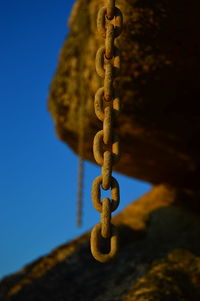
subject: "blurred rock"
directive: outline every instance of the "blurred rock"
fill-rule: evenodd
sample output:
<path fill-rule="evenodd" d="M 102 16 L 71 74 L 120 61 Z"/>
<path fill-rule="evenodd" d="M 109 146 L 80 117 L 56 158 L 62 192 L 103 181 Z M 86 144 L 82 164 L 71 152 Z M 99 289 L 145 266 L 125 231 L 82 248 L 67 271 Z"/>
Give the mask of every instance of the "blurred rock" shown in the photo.
<path fill-rule="evenodd" d="M 122 113 L 116 124 L 116 130 L 121 139 L 122 154 L 121 159 L 115 167 L 116 170 L 126 175 L 154 183 L 164 183 L 180 188 L 199 189 L 200 175 L 200 161 L 199 157 L 200 147 L 199 141 L 200 131 L 200 105 L 199 98 L 200 87 L 199 82 L 200 76 L 200 41 L 199 37 L 200 20 L 199 16 L 200 2 L 196 0 L 192 0 L 189 6 L 187 1 L 153 0 L 121 0 L 117 4 L 123 12 L 124 18 L 124 30 L 117 42 L 122 54 L 122 72 L 120 77 L 115 80 L 120 89 L 122 101 Z M 61 139 L 70 145 L 74 151 L 78 152 L 78 138 L 81 126 L 85 131 L 85 158 L 93 162 L 92 145 L 93 138 L 96 132 L 102 125 L 95 116 L 93 108 L 93 102 L 95 93 L 102 83 L 95 70 L 95 55 L 98 47 L 104 43 L 103 39 L 97 34 L 96 25 L 96 19 L 98 8 L 102 6 L 102 0 L 78 0 L 70 18 L 70 32 L 62 48 L 57 71 L 52 82 L 49 99 L 49 109 L 53 117 L 58 135 Z M 80 123 L 80 111 L 83 107 L 84 122 Z"/>
<path fill-rule="evenodd" d="M 56 249 L 48 255 L 41 258 L 26 267 L 18 273 L 4 278 L 0 284 L 0 300 L 23 301 L 56 301 L 69 300 L 90 301 L 146 300 L 150 301 L 183 300 L 199 300 L 200 292 L 200 218 L 195 212 L 194 208 L 180 207 L 179 202 L 183 205 L 182 198 L 187 198 L 187 203 L 191 202 L 189 196 L 180 194 L 176 190 L 160 185 L 130 205 L 114 218 L 114 223 L 118 225 L 120 241 L 120 251 L 118 257 L 112 262 L 105 264 L 98 263 L 92 258 L 89 248 L 89 233 Z"/>

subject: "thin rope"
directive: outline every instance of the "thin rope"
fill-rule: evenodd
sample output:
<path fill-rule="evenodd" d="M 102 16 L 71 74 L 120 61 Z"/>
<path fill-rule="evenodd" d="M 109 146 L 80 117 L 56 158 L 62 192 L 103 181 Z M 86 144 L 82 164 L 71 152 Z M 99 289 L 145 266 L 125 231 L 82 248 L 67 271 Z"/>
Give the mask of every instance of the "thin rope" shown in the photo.
<path fill-rule="evenodd" d="M 83 222 L 83 200 L 84 176 L 84 129 L 84 110 L 82 102 L 84 101 L 81 101 L 79 109 L 79 127 L 78 146 L 78 153 L 79 157 L 78 164 L 78 172 L 77 201 L 77 208 L 76 221 L 77 227 L 81 227 Z"/>
<path fill-rule="evenodd" d="M 81 227 L 83 222 L 82 220 L 83 214 L 83 196 L 84 178 L 84 161 L 82 157 L 80 156 L 79 155 L 78 168 L 78 183 L 77 200 L 77 220 L 76 222 L 78 227 Z"/>

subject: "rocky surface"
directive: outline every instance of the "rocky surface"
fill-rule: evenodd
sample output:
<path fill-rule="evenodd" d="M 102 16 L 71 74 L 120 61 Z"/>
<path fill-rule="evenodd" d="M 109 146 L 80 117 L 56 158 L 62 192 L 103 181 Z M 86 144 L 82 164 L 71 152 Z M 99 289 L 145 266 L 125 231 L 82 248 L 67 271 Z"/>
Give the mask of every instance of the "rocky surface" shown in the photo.
<path fill-rule="evenodd" d="M 32 263 L 16 274 L 5 278 L 0 284 L 0 300 L 25 301 L 37 301 L 88 300 L 102 301 L 125 300 L 151 300 L 158 301 L 174 300 L 178 301 L 187 300 L 199 300 L 200 292 L 200 224 L 199 215 L 195 213 L 195 208 L 187 206 L 191 196 L 179 192 L 161 185 L 154 188 L 148 193 L 129 206 L 114 218 L 114 223 L 118 225 L 120 241 L 120 251 L 118 257 L 113 261 L 107 264 L 98 263 L 92 258 L 89 248 L 89 233 L 77 239 L 58 248 L 48 255 Z M 183 201 L 186 205 L 179 207 L 179 200 Z M 193 198 L 198 197 L 193 194 Z"/>
<path fill-rule="evenodd" d="M 121 91 L 122 105 L 121 115 L 116 125 L 116 129 L 121 138 L 122 154 L 121 159 L 115 169 L 120 172 L 130 176 L 154 183 L 165 183 L 180 188 L 199 189 L 200 175 L 200 161 L 199 156 L 200 146 L 198 138 L 200 134 L 200 106 L 199 97 L 200 87 L 199 83 L 200 73 L 200 41 L 199 36 L 200 20 L 199 16 L 200 2 L 196 0 L 191 0 L 190 5 L 185 1 L 159 0 L 122 0 L 116 2 L 124 14 L 124 30 L 117 43 L 121 50 L 122 58 L 122 74 L 116 81 Z M 96 74 L 94 61 L 97 48 L 105 42 L 96 32 L 96 17 L 98 8 L 102 6 L 103 0 L 78 0 L 72 13 L 70 21 L 70 32 L 62 48 L 57 71 L 52 83 L 49 100 L 49 109 L 54 119 L 58 136 L 67 143 L 77 152 L 78 148 L 78 137 L 82 126 L 85 131 L 85 141 L 84 150 L 86 159 L 93 161 L 92 148 L 92 141 L 95 133 L 102 126 L 95 116 L 93 109 L 93 101 L 96 90 L 102 86 L 102 81 Z M 80 111 L 83 106 L 84 114 L 84 121 L 80 122 Z"/>

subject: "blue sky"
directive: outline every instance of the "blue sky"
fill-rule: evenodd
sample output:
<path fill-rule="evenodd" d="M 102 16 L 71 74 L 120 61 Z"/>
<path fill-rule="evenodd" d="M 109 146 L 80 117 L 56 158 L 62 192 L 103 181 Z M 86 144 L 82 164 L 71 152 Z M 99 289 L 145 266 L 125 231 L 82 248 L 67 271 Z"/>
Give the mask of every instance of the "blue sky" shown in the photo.
<path fill-rule="evenodd" d="M 56 68 L 59 52 L 67 33 L 67 19 L 69 15 L 74 1 L 70 0 L 28 0 L 10 1 L 2 0 L 0 12 L 0 34 L 1 38 L 0 57 L 0 151 L 0 240 L 1 244 L 0 253 L 0 277 L 16 271 L 39 256 L 46 254 L 59 245 L 79 235 L 92 227 L 99 219 L 99 215 L 92 207 L 90 196 L 90 189 L 93 178 L 100 173 L 99 167 L 87 162 L 85 174 L 85 193 L 84 224 L 82 229 L 76 229 L 75 218 L 76 214 L 77 156 L 63 143 L 57 139 L 52 120 L 47 110 L 47 100 L 50 83 Z M 151 185 L 116 174 L 121 187 L 121 203 L 119 210 L 148 190 Z"/>

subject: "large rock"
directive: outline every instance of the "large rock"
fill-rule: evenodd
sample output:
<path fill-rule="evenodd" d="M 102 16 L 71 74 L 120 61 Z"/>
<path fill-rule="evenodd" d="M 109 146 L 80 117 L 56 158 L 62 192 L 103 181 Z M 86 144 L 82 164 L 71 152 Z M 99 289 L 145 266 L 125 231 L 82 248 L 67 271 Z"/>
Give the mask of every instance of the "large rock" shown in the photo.
<path fill-rule="evenodd" d="M 143 301 L 169 301 L 173 300 L 180 301 L 195 301 L 200 300 L 200 218 L 195 212 L 195 208 L 189 205 L 195 203 L 190 201 L 194 198 L 200 199 L 196 194 L 190 195 L 183 194 L 175 190 L 162 186 L 158 186 L 129 206 L 122 212 L 114 218 L 114 223 L 119 227 L 120 249 L 118 257 L 112 262 L 105 264 L 98 263 L 92 257 L 89 250 L 89 233 L 56 249 L 48 255 L 41 258 L 26 267 L 18 273 L 5 278 L 0 284 L 0 301 L 23 301 L 78 301 L 128 301 L 132 300 Z M 182 204 L 181 208 L 178 203 Z"/>
<path fill-rule="evenodd" d="M 121 89 L 122 107 L 122 112 L 115 129 L 121 138 L 122 154 L 121 159 L 114 169 L 120 172 L 130 176 L 154 183 L 166 183 L 174 186 L 195 189 L 199 189 L 200 173 L 200 161 L 199 156 L 200 146 L 198 137 L 200 133 L 200 107 L 199 103 L 200 87 L 199 82 L 200 76 L 200 62 L 199 57 L 200 41 L 199 37 L 200 20 L 199 16 L 200 4 L 199 0 L 184 1 L 162 0 L 121 0 L 117 4 L 122 10 L 124 17 L 124 30 L 117 43 L 121 50 L 122 56 L 122 74 L 117 80 Z M 95 92 L 102 85 L 102 81 L 97 75 L 95 69 L 95 55 L 98 47 L 104 43 L 103 39 L 97 34 L 96 25 L 96 19 L 98 8 L 102 6 L 102 0 L 78 0 L 70 18 L 70 32 L 62 48 L 58 68 L 52 83 L 49 100 L 49 109 L 53 116 L 59 137 L 73 148 L 77 153 L 78 149 L 78 138 L 81 126 L 85 128 L 85 141 L 84 150 L 86 159 L 93 161 L 92 146 L 92 141 L 96 131 L 103 126 L 94 115 L 93 102 Z M 81 106 L 84 110 L 84 120 L 79 123 Z"/>

